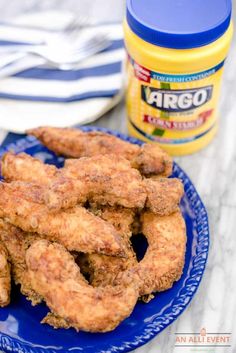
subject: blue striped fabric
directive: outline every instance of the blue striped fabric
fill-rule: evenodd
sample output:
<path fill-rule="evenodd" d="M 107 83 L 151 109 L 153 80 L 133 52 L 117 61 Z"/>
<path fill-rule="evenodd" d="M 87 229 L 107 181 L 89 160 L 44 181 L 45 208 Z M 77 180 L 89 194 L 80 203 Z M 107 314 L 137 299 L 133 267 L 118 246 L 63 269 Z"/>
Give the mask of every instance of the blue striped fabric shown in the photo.
<path fill-rule="evenodd" d="M 45 64 L 42 64 L 42 60 L 34 56 L 30 56 L 22 60 L 22 69 L 17 69 L 19 64 L 21 68 L 21 62 L 12 65 L 13 69 L 11 76 L 5 78 L 1 81 L 0 90 L 0 104 L 4 109 L 7 119 L 0 121 L 0 128 L 16 132 L 23 132 L 27 128 L 45 124 L 45 117 L 46 107 L 49 108 L 49 116 L 51 116 L 54 104 L 55 108 L 54 113 L 61 125 L 68 125 L 81 124 L 95 120 L 119 101 L 123 87 L 122 67 L 125 55 L 122 28 L 121 24 L 111 24 L 88 28 L 88 34 L 91 33 L 105 32 L 110 36 L 111 44 L 108 48 L 97 54 L 77 64 L 74 70 L 64 71 L 50 67 Z M 0 24 L 0 62 L 4 51 L 10 45 L 32 44 L 34 37 L 29 35 L 29 42 L 27 42 L 27 32 L 23 32 L 21 37 L 14 38 L 14 32 L 12 28 L 1 31 L 2 24 Z M 29 115 L 32 108 L 32 119 L 35 118 L 35 124 L 30 120 Z M 39 43 L 41 39 L 36 36 L 36 40 L 33 44 Z M 78 119 L 76 116 L 76 108 L 78 108 Z M 13 71 L 16 65 L 17 70 Z M 45 115 L 40 118 L 42 113 Z M 87 109 L 85 103 L 88 104 Z"/>
<path fill-rule="evenodd" d="M 30 44 L 26 42 L 10 41 L 4 40 L 0 40 L 0 46 L 4 46 L 15 45 L 27 45 Z"/>
<path fill-rule="evenodd" d="M 46 102 L 65 103 L 69 103 L 88 99 L 101 97 L 102 98 L 110 98 L 117 94 L 118 94 L 119 90 L 99 90 L 95 91 L 91 91 L 85 92 L 83 94 L 73 95 L 67 98 L 52 97 L 42 96 L 31 96 L 29 91 L 29 95 L 21 95 L 20 93 L 16 94 L 2 93 L 0 91 L 0 99 L 2 98 L 15 100 L 22 101 Z"/>
<path fill-rule="evenodd" d="M 11 91 L 4 91 L 4 85 L 0 85 L 0 98 L 15 100 L 51 102 L 73 102 L 91 98 L 102 97 L 112 97 L 118 93 L 120 87 L 117 89 L 112 88 L 103 90 L 103 78 L 116 74 L 121 73 L 122 62 L 119 60 L 111 63 L 96 65 L 88 67 L 80 68 L 74 70 L 66 71 L 45 67 L 37 67 L 28 69 L 17 73 L 12 76 L 16 83 L 16 89 Z M 57 81 L 78 81 L 82 79 L 91 78 L 93 77 L 101 78 L 101 84 L 99 89 L 94 90 L 93 87 L 85 88 L 84 92 L 79 94 L 74 93 L 69 97 L 57 97 L 56 88 L 57 90 Z M 55 94 L 45 95 L 40 94 L 41 89 L 37 95 L 31 95 L 31 91 L 26 94 L 22 94 L 20 89 L 17 88 L 18 79 L 33 80 L 32 84 L 37 85 L 37 81 L 44 81 L 44 84 L 47 84 L 47 81 L 51 81 L 55 82 Z M 106 53 L 113 54 L 111 53 L 123 48 L 123 39 L 112 41 L 110 46 L 98 55 Z M 8 45 L 15 43 L 8 42 Z M 0 40 L 0 45 L 4 42 Z"/>
<path fill-rule="evenodd" d="M 119 61 L 109 64 L 103 65 L 71 71 L 64 71 L 55 69 L 41 68 L 40 67 L 36 68 L 29 69 L 13 75 L 13 77 L 34 79 L 47 80 L 71 81 L 77 80 L 88 77 L 92 77 L 105 76 L 115 74 L 121 72 L 121 62 Z"/>

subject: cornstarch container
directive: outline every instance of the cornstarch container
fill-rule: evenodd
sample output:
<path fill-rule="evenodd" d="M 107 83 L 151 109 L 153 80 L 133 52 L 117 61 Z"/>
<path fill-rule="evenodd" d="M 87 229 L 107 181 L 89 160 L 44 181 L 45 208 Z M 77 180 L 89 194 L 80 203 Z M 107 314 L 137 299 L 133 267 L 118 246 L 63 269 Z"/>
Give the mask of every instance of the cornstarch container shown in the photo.
<path fill-rule="evenodd" d="M 183 155 L 195 152 L 206 146 L 213 138 L 217 130 L 217 109 L 220 93 L 220 88 L 224 64 L 229 48 L 233 32 L 231 17 L 232 4 L 230 0 L 127 0 L 127 14 L 124 23 L 125 43 L 128 55 L 127 70 L 127 76 L 128 80 L 126 98 L 127 106 L 128 126 L 130 134 L 147 142 L 155 142 L 159 144 L 172 155 Z"/>

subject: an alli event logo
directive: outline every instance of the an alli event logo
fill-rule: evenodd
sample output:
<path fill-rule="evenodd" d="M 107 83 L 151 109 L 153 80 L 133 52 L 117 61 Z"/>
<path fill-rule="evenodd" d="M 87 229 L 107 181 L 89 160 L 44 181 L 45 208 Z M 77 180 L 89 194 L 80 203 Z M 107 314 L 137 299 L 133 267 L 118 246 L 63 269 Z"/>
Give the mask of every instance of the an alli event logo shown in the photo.
<path fill-rule="evenodd" d="M 178 112 L 192 110 L 204 105 L 210 100 L 212 96 L 213 86 L 209 86 L 197 88 L 189 90 L 176 90 L 158 89 L 153 87 L 142 85 L 141 88 L 141 92 L 142 100 L 146 102 L 149 105 L 162 111 L 170 112 Z"/>
<path fill-rule="evenodd" d="M 209 332 L 204 328 L 202 328 L 199 333 L 176 333 L 175 336 L 175 347 L 187 348 L 192 351 L 207 351 L 207 352 L 211 351 L 215 352 L 215 348 L 230 347 L 231 347 L 231 333 L 213 333 Z"/>

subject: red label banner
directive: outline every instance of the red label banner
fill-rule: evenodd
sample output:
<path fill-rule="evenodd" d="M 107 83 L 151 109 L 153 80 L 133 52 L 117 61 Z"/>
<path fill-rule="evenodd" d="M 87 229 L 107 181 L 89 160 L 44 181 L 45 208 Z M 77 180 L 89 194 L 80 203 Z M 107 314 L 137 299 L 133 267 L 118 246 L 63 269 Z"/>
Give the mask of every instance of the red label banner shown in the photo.
<path fill-rule="evenodd" d="M 143 122 L 145 122 L 160 128 L 162 129 L 173 130 L 180 130 L 178 131 L 190 130 L 195 129 L 203 125 L 210 116 L 212 115 L 213 109 L 209 110 L 201 113 L 196 120 L 190 121 L 173 121 L 165 120 L 159 117 L 153 117 L 149 115 L 144 115 L 143 118 Z"/>

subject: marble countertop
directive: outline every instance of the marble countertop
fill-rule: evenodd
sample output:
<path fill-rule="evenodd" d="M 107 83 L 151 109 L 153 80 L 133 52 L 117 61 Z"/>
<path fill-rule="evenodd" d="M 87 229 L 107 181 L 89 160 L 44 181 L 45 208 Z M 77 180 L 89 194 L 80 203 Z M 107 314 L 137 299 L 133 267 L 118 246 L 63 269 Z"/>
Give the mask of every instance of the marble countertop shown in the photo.
<path fill-rule="evenodd" d="M 231 333 L 231 347 L 219 348 L 208 348 L 207 352 L 219 352 L 223 353 L 236 352 L 236 244 L 236 237 L 234 233 L 236 229 L 236 35 L 226 65 L 220 104 L 220 127 L 218 135 L 207 148 L 196 154 L 175 159 L 191 178 L 204 202 L 208 211 L 211 231 L 211 243 L 207 267 L 202 281 L 198 290 L 191 303 L 180 317 L 170 326 L 149 343 L 135 351 L 135 353 L 187 353 L 192 352 L 191 348 L 175 348 L 175 332 L 198 332 L 204 327 L 207 332 L 221 333 L 226 332 Z M 127 132 L 124 102 L 122 101 L 117 107 L 96 122 L 96 125 L 103 126 L 123 132 Z M 5 8 L 6 0 L 0 0 L 1 17 L 8 16 L 21 10 L 37 9 L 39 2 L 34 0 L 22 1 L 12 1 Z M 115 4 L 114 0 L 108 2 L 104 0 L 95 0 L 93 11 L 97 13 L 102 8 L 103 14 L 113 13 L 109 18 L 113 20 L 119 18 L 122 12 L 123 2 L 120 0 L 119 9 L 115 14 L 111 7 Z M 59 7 L 75 6 L 75 1 L 61 1 Z M 44 0 L 40 1 L 42 8 L 48 8 L 48 1 Z M 59 3 L 52 0 L 51 5 Z M 202 352 L 199 347 L 195 352 Z M 233 0 L 234 5 L 236 9 L 236 0 Z M 86 0 L 82 1 L 86 5 Z"/>

